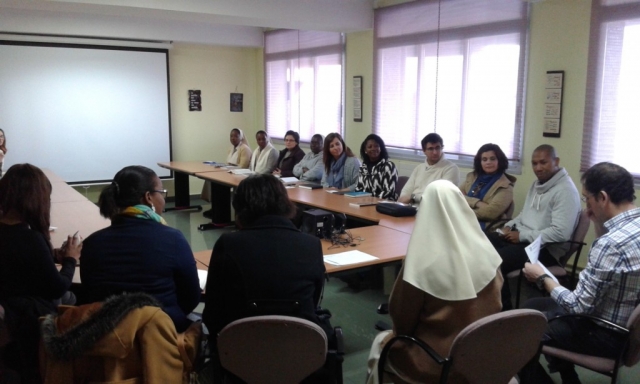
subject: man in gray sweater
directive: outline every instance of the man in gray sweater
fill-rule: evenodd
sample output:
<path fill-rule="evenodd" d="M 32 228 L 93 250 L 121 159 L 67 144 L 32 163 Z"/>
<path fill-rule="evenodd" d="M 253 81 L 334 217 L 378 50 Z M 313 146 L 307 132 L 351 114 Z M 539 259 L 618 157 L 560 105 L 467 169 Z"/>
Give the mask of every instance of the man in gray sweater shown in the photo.
<path fill-rule="evenodd" d="M 489 238 L 504 261 L 501 266 L 503 276 L 514 270 L 523 268 L 525 263 L 529 261 L 524 248 L 540 235 L 543 247 L 540 251 L 539 260 L 546 265 L 555 265 L 568 247 L 568 244 L 549 244 L 563 242 L 571 238 L 581 207 L 579 194 L 575 185 L 564 168 L 559 167 L 559 159 L 554 148 L 549 145 L 541 145 L 535 149 L 532 155 L 532 166 L 537 178 L 528 191 L 522 212 L 516 217 L 510 221 L 501 229 L 502 234 L 490 234 Z M 511 309 L 511 293 L 506 279 L 502 289 L 503 310 Z"/>

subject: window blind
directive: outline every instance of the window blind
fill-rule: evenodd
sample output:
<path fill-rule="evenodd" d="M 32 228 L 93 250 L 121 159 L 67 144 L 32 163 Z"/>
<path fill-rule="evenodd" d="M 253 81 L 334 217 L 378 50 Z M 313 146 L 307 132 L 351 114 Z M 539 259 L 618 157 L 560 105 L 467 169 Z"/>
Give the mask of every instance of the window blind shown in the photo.
<path fill-rule="evenodd" d="M 266 128 L 269 135 L 274 138 L 283 138 L 287 130 L 298 131 L 302 140 L 309 141 L 314 134 L 319 133 L 325 135 L 332 132 L 343 133 L 343 112 L 342 108 L 344 39 L 340 33 L 315 31 L 283 30 L 265 32 L 264 65 L 265 69 L 266 115 Z"/>
<path fill-rule="evenodd" d="M 420 140 L 428 133 L 437 132 L 443 137 L 448 155 L 473 156 L 481 145 L 490 142 L 498 144 L 510 159 L 519 161 L 521 156 L 524 109 L 524 88 L 528 25 L 528 6 L 520 0 L 423 0 L 375 10 L 374 26 L 375 43 L 374 82 L 374 132 L 383 137 L 387 146 L 398 149 L 421 150 Z"/>
<path fill-rule="evenodd" d="M 640 0 L 593 0 L 585 112 L 581 164 L 581 171 L 585 171 L 593 165 L 603 161 L 613 162 L 624 167 L 633 174 L 636 183 L 640 183 L 640 164 L 637 160 L 637 148 L 639 135 L 640 108 L 638 108 L 638 93 L 640 89 Z"/>

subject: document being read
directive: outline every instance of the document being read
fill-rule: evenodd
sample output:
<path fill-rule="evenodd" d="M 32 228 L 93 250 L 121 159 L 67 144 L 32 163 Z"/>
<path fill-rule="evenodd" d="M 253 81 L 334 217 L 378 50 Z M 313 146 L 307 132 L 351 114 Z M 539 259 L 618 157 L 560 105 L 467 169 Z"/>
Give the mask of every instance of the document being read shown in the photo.
<path fill-rule="evenodd" d="M 341 266 L 342 265 L 347 265 L 361 263 L 374 260 L 377 260 L 377 258 L 361 251 L 354 250 L 336 254 L 324 256 L 324 261 L 329 264 Z"/>
<path fill-rule="evenodd" d="M 541 266 L 545 273 L 557 283 L 559 283 L 557 279 L 539 260 L 539 254 L 542 243 L 541 236 L 540 234 L 536 239 L 525 248 L 526 253 L 531 263 Z"/>

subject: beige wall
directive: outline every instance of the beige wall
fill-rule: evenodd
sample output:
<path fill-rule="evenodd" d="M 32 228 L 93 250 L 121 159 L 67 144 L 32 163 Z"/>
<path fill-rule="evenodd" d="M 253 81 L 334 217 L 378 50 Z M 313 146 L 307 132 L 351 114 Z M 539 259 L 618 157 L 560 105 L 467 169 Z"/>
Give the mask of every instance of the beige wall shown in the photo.
<path fill-rule="evenodd" d="M 524 139 L 524 166 L 515 188 L 516 212 L 520 211 L 528 189 L 535 177 L 527 163 L 533 149 L 540 144 L 547 143 L 555 146 L 561 158 L 561 165 L 566 167 L 579 189 L 579 164 L 582 137 L 591 0 L 549 0 L 532 4 Z M 242 128 L 248 136 L 252 149 L 255 145 L 254 133 L 264 126 L 264 83 L 262 49 L 177 45 L 170 50 L 171 102 L 174 160 L 224 160 L 228 146 L 228 132 L 233 127 Z M 356 152 L 365 136 L 372 131 L 373 31 L 349 33 L 346 40 L 346 78 L 345 103 L 347 144 Z M 550 70 L 565 70 L 565 80 L 562 129 L 561 138 L 546 138 L 542 136 L 545 73 Z M 353 122 L 352 76 L 363 76 L 363 122 Z M 189 89 L 202 89 L 203 112 L 187 112 L 187 93 Z M 229 113 L 229 93 L 238 91 L 244 94 L 244 113 Z M 191 177 L 191 193 L 197 193 L 202 183 Z M 588 244 L 594 239 L 590 230 Z"/>

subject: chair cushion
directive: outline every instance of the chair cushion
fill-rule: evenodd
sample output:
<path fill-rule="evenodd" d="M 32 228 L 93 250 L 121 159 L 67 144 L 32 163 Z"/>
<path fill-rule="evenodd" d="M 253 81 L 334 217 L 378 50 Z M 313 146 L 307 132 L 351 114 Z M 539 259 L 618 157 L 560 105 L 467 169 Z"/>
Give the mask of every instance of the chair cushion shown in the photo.
<path fill-rule="evenodd" d="M 542 351 L 543 354 L 556 357 L 599 372 L 612 372 L 615 366 L 615 360 L 606 358 L 598 357 L 572 352 L 549 346 L 543 346 Z"/>

